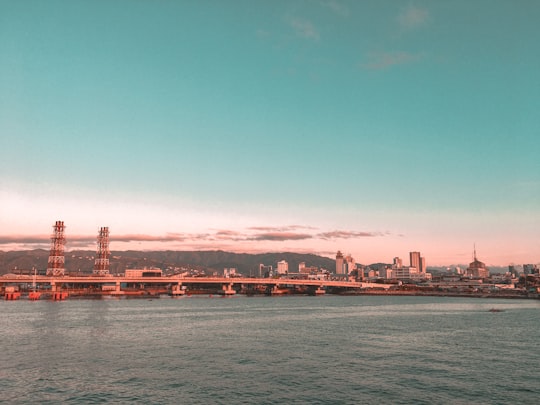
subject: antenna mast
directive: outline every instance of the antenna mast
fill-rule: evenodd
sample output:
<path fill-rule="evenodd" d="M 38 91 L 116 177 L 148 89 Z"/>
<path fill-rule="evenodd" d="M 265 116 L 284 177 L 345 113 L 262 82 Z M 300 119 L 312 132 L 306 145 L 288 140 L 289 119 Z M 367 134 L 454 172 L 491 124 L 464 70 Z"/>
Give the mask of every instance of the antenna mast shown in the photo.
<path fill-rule="evenodd" d="M 53 233 L 51 237 L 51 246 L 50 253 L 48 261 L 48 267 L 46 273 L 47 276 L 64 276 L 65 270 L 65 265 L 64 248 L 66 241 L 64 234 L 65 226 L 63 221 L 56 221 L 55 225 L 53 225 Z"/>
<path fill-rule="evenodd" d="M 109 257 L 110 253 L 109 248 L 109 227 L 101 227 L 97 238 L 97 242 L 98 246 L 94 266 L 93 275 L 100 276 L 104 276 L 109 275 Z"/>

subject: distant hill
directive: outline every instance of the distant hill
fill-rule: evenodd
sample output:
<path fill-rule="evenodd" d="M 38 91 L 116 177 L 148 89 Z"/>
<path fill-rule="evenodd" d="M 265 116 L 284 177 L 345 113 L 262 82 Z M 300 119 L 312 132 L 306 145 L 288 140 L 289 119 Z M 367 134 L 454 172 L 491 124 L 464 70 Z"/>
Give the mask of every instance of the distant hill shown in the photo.
<path fill-rule="evenodd" d="M 288 262 L 290 272 L 297 272 L 299 263 L 305 262 L 307 266 L 315 266 L 333 271 L 335 267 L 335 260 L 312 254 L 303 254 L 287 252 L 281 253 L 249 254 L 232 253 L 221 251 L 112 251 L 110 259 L 110 273 L 122 272 L 127 268 L 157 267 L 164 270 L 168 269 L 191 268 L 203 270 L 210 274 L 216 271 L 221 273 L 224 268 L 235 268 L 244 275 L 258 275 L 259 264 L 271 265 L 276 269 L 278 261 L 284 260 Z M 33 267 L 42 272 L 46 270 L 49 252 L 42 249 L 37 250 L 0 252 L 0 274 L 21 271 L 30 271 Z M 76 250 L 65 253 L 65 267 L 67 272 L 74 272 L 91 273 L 94 265 L 95 252 L 86 250 Z"/>
<path fill-rule="evenodd" d="M 235 268 L 244 275 L 258 275 L 259 264 L 271 265 L 276 269 L 278 261 L 284 260 L 288 262 L 290 272 L 297 272 L 299 262 L 305 262 L 307 266 L 315 266 L 335 272 L 335 260 L 312 254 L 302 254 L 289 252 L 277 253 L 251 254 L 233 253 L 217 250 L 219 251 L 112 251 L 110 259 L 110 273 L 121 273 L 127 268 L 157 267 L 164 270 L 171 269 L 190 268 L 205 271 L 208 275 L 216 271 L 221 273 L 224 268 Z M 0 275 L 15 271 L 29 271 L 34 267 L 39 271 L 45 272 L 47 266 L 49 251 L 42 249 L 37 250 L 0 252 Z M 66 272 L 74 272 L 91 273 L 94 265 L 95 251 L 85 250 L 66 251 L 65 260 Z M 445 273 L 447 268 L 453 268 L 457 265 L 450 266 L 428 266 L 427 271 L 436 274 Z M 508 271 L 508 267 L 489 267 L 492 273 L 503 273 Z M 381 263 L 375 263 L 368 266 L 373 269 L 379 269 L 389 264 Z M 463 270 L 468 265 L 460 265 Z"/>

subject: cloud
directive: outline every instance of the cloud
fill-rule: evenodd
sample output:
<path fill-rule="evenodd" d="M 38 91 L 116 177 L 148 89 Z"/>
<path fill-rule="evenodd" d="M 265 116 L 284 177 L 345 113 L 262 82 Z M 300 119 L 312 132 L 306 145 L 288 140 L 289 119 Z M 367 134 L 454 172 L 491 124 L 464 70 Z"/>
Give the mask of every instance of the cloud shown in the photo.
<path fill-rule="evenodd" d="M 286 226 L 281 226 L 277 227 L 277 226 L 272 227 L 268 226 L 264 227 L 261 226 L 257 227 L 252 227 L 246 228 L 250 230 L 263 231 L 268 231 L 283 232 L 287 231 L 304 230 L 314 230 L 318 229 L 318 228 L 310 226 L 296 225 L 288 225 Z"/>
<path fill-rule="evenodd" d="M 369 237 L 374 237 L 383 236 L 386 234 L 379 232 L 364 232 L 348 231 L 337 230 L 333 231 L 320 233 L 317 236 L 318 238 L 327 240 L 330 239 L 349 239 Z"/>
<path fill-rule="evenodd" d="M 110 239 L 111 242 L 115 241 L 120 242 L 163 242 L 180 241 L 184 241 L 190 237 L 187 235 L 183 234 L 167 233 L 169 234 L 158 236 L 142 234 L 133 234 L 117 235 L 111 234 Z M 94 236 L 94 240 L 96 239 Z"/>
<path fill-rule="evenodd" d="M 113 234 L 109 237 L 111 242 L 160 242 L 183 241 L 192 237 L 200 238 L 200 235 L 193 236 L 195 235 L 172 234 L 173 233 L 159 236 L 140 234 L 133 234 L 117 235 Z M 14 243 L 21 244 L 50 244 L 51 235 L 0 235 L 0 244 L 10 244 Z M 66 237 L 66 246 L 79 246 L 97 245 L 97 235 L 67 235 Z"/>
<path fill-rule="evenodd" d="M 371 70 L 381 70 L 389 68 L 396 65 L 401 65 L 411 63 L 421 58 L 421 54 L 416 54 L 404 51 L 397 51 L 395 52 L 383 52 L 373 53 L 369 54 L 367 63 L 361 64 L 361 67 Z"/>
<path fill-rule="evenodd" d="M 429 11 L 423 8 L 410 6 L 397 16 L 398 24 L 403 28 L 408 30 L 417 28 L 425 24 L 428 20 L 430 16 Z"/>
<path fill-rule="evenodd" d="M 295 18 L 289 18 L 288 21 L 289 25 L 292 27 L 296 34 L 296 35 L 306 39 L 317 40 L 320 38 L 319 34 L 316 28 L 313 23 L 307 20 Z"/>
<path fill-rule="evenodd" d="M 50 235 L 29 235 L 31 236 L 23 235 L 0 235 L 0 244 L 22 243 L 23 244 L 35 244 L 46 243 L 50 241 Z"/>
<path fill-rule="evenodd" d="M 264 241 L 279 241 L 292 240 L 296 240 L 313 239 L 313 235 L 297 233 L 290 232 L 268 232 L 266 233 L 254 234 L 251 240 Z"/>
<path fill-rule="evenodd" d="M 113 250 L 116 243 L 125 248 L 131 248 L 130 244 L 137 246 L 144 246 L 144 244 L 162 244 L 167 248 L 185 248 L 189 246 L 198 246 L 205 249 L 226 246 L 234 251 L 248 247 L 251 243 L 265 241 L 270 243 L 274 242 L 278 243 L 286 241 L 347 239 L 384 236 L 387 234 L 380 232 L 365 232 L 342 230 L 338 230 L 322 232 L 316 232 L 318 228 L 300 225 L 286 225 L 282 226 L 262 226 L 250 227 L 243 230 L 215 229 L 205 233 L 167 233 L 163 235 L 133 234 L 110 234 L 110 240 Z M 47 249 L 50 245 L 50 235 L 0 235 L 0 246 L 11 249 L 24 249 L 43 248 Z M 96 235 L 68 235 L 66 237 L 66 247 L 68 251 L 73 248 L 94 250 L 97 246 Z M 271 251 L 273 246 L 267 245 L 263 250 Z"/>
<path fill-rule="evenodd" d="M 345 17 L 349 16 L 349 9 L 345 5 L 341 3 L 336 0 L 328 0 L 324 1 L 321 1 L 321 5 L 328 8 L 333 12 L 338 15 Z"/>

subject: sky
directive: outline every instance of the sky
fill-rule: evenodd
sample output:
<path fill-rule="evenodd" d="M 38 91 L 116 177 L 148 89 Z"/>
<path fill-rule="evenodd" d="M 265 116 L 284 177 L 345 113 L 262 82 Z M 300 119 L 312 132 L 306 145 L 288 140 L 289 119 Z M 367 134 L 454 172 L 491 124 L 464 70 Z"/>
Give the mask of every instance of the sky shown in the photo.
<path fill-rule="evenodd" d="M 288 251 L 335 256 L 337 249 L 354 257 L 358 263 L 391 262 L 396 255 L 408 262 L 409 251 L 421 251 L 429 266 L 470 263 L 475 243 L 478 258 L 490 265 L 540 263 L 540 2 L 533 0 L 417 1 L 275 0 L 271 1 L 63 0 L 0 0 L 0 250 L 49 248 L 53 222 L 63 220 L 66 225 L 67 250 L 95 249 L 98 229 L 109 226 L 112 250 L 223 250 L 252 253 Z"/>

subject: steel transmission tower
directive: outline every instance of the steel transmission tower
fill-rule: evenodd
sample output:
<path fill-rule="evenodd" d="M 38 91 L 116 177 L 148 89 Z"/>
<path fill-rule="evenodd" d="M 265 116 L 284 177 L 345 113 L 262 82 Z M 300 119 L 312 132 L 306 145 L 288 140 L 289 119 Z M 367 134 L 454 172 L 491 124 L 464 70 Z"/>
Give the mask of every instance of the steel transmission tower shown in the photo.
<path fill-rule="evenodd" d="M 109 274 L 109 257 L 110 253 L 109 248 L 109 231 L 108 227 L 101 227 L 97 237 L 97 241 L 98 247 L 94 266 L 93 275 L 100 276 L 104 276 Z"/>
<path fill-rule="evenodd" d="M 64 234 L 65 226 L 63 221 L 56 221 L 55 225 L 53 225 L 53 233 L 51 237 L 51 245 L 50 254 L 48 260 L 48 265 L 46 275 L 49 276 L 64 276 L 65 270 L 65 265 L 64 248 L 66 241 Z"/>

